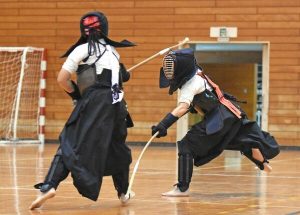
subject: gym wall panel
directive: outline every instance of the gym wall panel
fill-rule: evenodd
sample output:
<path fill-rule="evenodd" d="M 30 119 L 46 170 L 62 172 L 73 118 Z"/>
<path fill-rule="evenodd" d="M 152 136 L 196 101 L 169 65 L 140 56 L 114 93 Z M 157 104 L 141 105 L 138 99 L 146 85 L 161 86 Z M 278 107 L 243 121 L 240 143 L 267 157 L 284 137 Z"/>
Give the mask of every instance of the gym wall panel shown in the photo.
<path fill-rule="evenodd" d="M 295 4 L 296 5 L 285 4 L 284 3 L 286 2 L 283 2 L 284 5 L 280 6 L 282 7 L 277 7 L 276 5 L 272 6 L 262 7 L 258 7 L 257 9 L 257 13 L 260 14 L 295 14 L 299 15 L 300 3 L 299 1 L 290 0 L 291 2 Z"/>
<path fill-rule="evenodd" d="M 216 5 L 218 6 L 227 7 L 235 7 L 233 6 L 240 7 L 250 7 L 254 6 L 259 7 L 271 7 L 290 6 L 300 6 L 300 2 L 293 0 L 278 1 L 279 0 L 266 0 L 262 1 L 258 0 L 245 1 L 233 0 L 223 0 L 225 1 L 219 0 Z"/>
<path fill-rule="evenodd" d="M 198 14 L 216 14 L 214 15 L 221 14 L 241 14 L 241 9 L 238 7 L 229 8 L 215 7 L 210 7 L 212 8 L 206 7 L 202 7 L 200 3 L 197 8 L 197 5 L 196 7 L 190 4 L 190 7 L 182 8 L 176 8 L 175 11 L 176 14 L 189 14 L 187 15 L 193 14 L 197 15 Z M 254 7 L 245 7 L 242 12 L 244 13 L 242 14 L 256 14 L 257 9 Z"/>
<path fill-rule="evenodd" d="M 287 29 L 283 31 L 280 29 L 254 29 L 256 28 L 251 29 L 247 28 L 248 29 L 240 29 L 239 32 L 240 34 L 250 36 L 260 35 L 263 36 L 268 36 L 271 34 L 274 36 L 295 36 L 299 35 L 299 30 L 295 29 Z M 281 44 L 272 44 L 271 49 L 275 51 L 276 47 L 280 47 Z M 290 45 L 292 50 L 295 46 L 294 45 Z M 283 48 L 286 49 L 286 46 Z"/>
<path fill-rule="evenodd" d="M 299 19 L 299 15 L 295 14 L 289 15 L 278 15 L 276 14 L 272 15 L 268 15 L 257 14 L 253 15 L 216 15 L 216 20 L 219 21 L 273 21 L 271 22 L 280 21 L 295 21 Z"/>
<path fill-rule="evenodd" d="M 4 35 L 6 36 L 0 36 L 0 42 L 1 46 L 15 46 L 16 43 L 18 43 L 18 37 L 16 36 L 10 36 Z"/>

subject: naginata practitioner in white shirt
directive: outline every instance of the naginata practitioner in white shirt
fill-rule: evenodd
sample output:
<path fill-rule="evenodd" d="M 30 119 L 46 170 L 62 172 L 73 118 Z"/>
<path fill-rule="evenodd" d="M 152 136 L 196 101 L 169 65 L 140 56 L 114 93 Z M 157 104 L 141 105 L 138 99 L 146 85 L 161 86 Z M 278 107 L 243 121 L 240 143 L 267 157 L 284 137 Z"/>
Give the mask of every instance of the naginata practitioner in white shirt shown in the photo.
<path fill-rule="evenodd" d="M 67 58 L 60 71 L 57 79 L 60 86 L 69 94 L 73 101 L 77 102 L 59 137 L 60 145 L 56 153 L 43 183 L 35 184 L 35 188 L 39 189 L 42 194 L 31 204 L 30 209 L 34 209 L 39 207 L 47 200 L 55 196 L 56 190 L 59 184 L 71 173 L 73 180 L 73 184 L 81 195 L 92 200 L 97 201 L 104 176 L 112 176 L 113 181 L 118 197 L 122 203 L 126 203 L 132 195 L 126 196 L 128 185 L 130 163 L 132 162 L 131 151 L 125 143 L 129 116 L 123 96 L 122 82 L 128 80 L 130 76 L 123 65 L 119 61 L 120 57 L 115 48 L 116 47 L 127 47 L 135 45 L 128 41 L 116 42 L 108 38 L 108 23 L 105 15 L 100 12 L 91 12 L 84 15 L 80 21 L 81 36 L 77 43 L 72 46 L 63 56 Z M 77 77 L 77 84 L 71 80 L 71 73 L 76 73 Z M 78 85 L 83 82 L 86 85 Z M 85 77 L 85 79 L 80 79 L 80 77 Z"/>
<path fill-rule="evenodd" d="M 173 189 L 168 192 L 161 194 L 165 196 L 188 196 L 193 170 L 193 166 L 200 166 L 209 162 L 218 156 L 225 150 L 235 150 L 239 151 L 252 161 L 262 170 L 270 172 L 272 168 L 268 163 L 267 159 L 271 159 L 278 155 L 279 151 L 279 147 L 276 141 L 269 133 L 262 131 L 255 121 L 249 120 L 243 110 L 238 106 L 236 98 L 226 93 L 223 93 L 220 89 L 209 77 L 205 75 L 201 68 L 197 63 L 192 49 L 183 49 L 181 50 L 171 51 L 164 57 L 163 66 L 160 71 L 160 88 L 169 87 L 169 94 L 173 94 L 177 89 L 181 89 L 178 105 L 169 113 L 156 125 L 152 126 L 152 135 L 156 134 L 158 138 L 162 137 L 167 135 L 167 129 L 181 117 L 188 112 L 197 112 L 202 114 L 202 121 L 195 123 L 183 138 L 178 143 L 178 182 Z"/>

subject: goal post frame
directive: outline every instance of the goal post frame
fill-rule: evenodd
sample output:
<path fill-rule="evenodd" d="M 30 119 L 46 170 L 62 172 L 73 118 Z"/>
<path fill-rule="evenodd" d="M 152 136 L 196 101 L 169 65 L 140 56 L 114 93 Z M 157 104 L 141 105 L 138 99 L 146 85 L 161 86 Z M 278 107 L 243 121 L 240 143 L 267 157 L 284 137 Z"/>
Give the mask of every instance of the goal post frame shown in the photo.
<path fill-rule="evenodd" d="M 6 138 L 0 137 L 0 144 L 17 143 L 39 143 L 43 145 L 45 142 L 45 114 L 46 100 L 45 96 L 46 84 L 46 69 L 47 65 L 46 56 L 46 48 L 26 47 L 0 47 L 0 52 L 23 52 L 21 55 L 21 65 L 18 83 L 17 85 L 16 94 L 11 108 L 16 110 L 11 112 L 9 130 L 12 134 L 12 138 Z M 19 139 L 17 131 L 20 103 L 22 89 L 23 85 L 25 69 L 27 61 L 26 61 L 28 56 L 27 54 L 35 51 L 42 52 L 38 62 L 39 64 L 39 75 L 38 73 L 39 78 L 38 83 L 35 84 L 39 87 L 35 91 L 37 94 L 36 103 L 37 101 L 36 114 L 37 112 L 36 134 L 37 132 L 36 138 Z"/>

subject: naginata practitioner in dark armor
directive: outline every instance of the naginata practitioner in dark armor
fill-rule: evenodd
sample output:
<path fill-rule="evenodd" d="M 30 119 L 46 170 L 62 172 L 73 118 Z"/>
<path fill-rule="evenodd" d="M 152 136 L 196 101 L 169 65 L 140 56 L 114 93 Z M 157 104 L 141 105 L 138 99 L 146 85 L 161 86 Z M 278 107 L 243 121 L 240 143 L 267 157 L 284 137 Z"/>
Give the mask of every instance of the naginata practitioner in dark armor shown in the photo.
<path fill-rule="evenodd" d="M 91 12 L 84 15 L 80 21 L 81 36 L 77 43 L 72 46 L 62 57 L 67 57 L 57 78 L 59 84 L 71 97 L 76 104 L 59 137 L 60 145 L 50 167 L 47 175 L 43 183 L 35 185 L 43 194 L 35 200 L 29 208 L 32 209 L 39 207 L 48 199 L 53 197 L 60 182 L 66 178 L 70 172 L 73 179 L 73 183 L 80 194 L 92 200 L 96 201 L 100 192 L 103 176 L 112 176 L 113 180 L 118 196 L 122 203 L 126 203 L 130 198 L 125 196 L 128 186 L 129 170 L 129 166 L 132 161 L 131 152 L 125 143 L 127 135 L 127 127 L 132 127 L 133 125 L 123 98 L 122 81 L 128 81 L 130 77 L 123 64 L 119 62 L 119 55 L 114 47 L 129 47 L 135 45 L 127 40 L 120 42 L 115 42 L 108 38 L 108 23 L 104 14 L 100 12 Z M 71 74 L 76 72 L 77 78 L 77 84 L 70 80 Z"/>
<path fill-rule="evenodd" d="M 181 91 L 178 105 L 172 112 L 167 114 L 163 120 L 155 126 L 152 126 L 152 135 L 159 131 L 157 137 L 162 137 L 167 135 L 167 129 L 182 116 L 191 110 L 203 113 L 203 120 L 193 125 L 188 132 L 178 144 L 178 182 L 172 190 L 161 195 L 166 196 L 189 196 L 189 185 L 191 181 L 193 170 L 193 165 L 198 166 L 204 165 L 221 154 L 225 150 L 238 150 L 257 165 L 260 169 L 268 172 L 272 169 L 267 160 L 275 157 L 279 152 L 279 147 L 275 139 L 269 133 L 262 131 L 256 122 L 248 120 L 242 109 L 238 106 L 234 97 L 221 91 L 218 86 L 209 79 L 204 73 L 197 63 L 192 49 L 181 49 L 183 50 L 171 51 L 163 58 L 163 66 L 160 72 L 160 87 L 169 87 L 169 94 L 171 94 L 179 88 Z"/>

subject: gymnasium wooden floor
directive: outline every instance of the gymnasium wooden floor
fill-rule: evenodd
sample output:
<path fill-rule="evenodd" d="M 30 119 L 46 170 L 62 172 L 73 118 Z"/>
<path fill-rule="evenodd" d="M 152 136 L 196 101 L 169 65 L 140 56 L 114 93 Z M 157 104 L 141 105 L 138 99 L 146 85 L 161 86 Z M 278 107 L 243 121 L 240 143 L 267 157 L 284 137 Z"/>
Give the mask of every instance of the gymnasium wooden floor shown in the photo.
<path fill-rule="evenodd" d="M 158 147 L 150 146 L 141 161 L 133 186 L 136 195 L 127 206 L 122 206 L 116 196 L 111 177 L 105 177 L 99 200 L 94 202 L 80 196 L 72 185 L 72 181 L 69 176 L 58 188 L 56 197 L 48 201 L 41 209 L 30 211 L 28 207 L 38 194 L 38 191 L 33 189 L 33 184 L 41 182 L 48 168 L 58 145 L 52 144 L 46 144 L 44 152 L 39 152 L 38 146 L 0 146 L 0 214 L 61 214 L 66 215 L 71 214 L 132 215 L 154 215 L 158 214 L 169 215 L 223 214 L 284 215 L 295 215 L 300 214 L 300 151 L 284 151 L 271 162 L 273 169 L 272 174 L 267 174 L 255 169 L 253 164 L 237 152 L 226 152 L 210 163 L 200 168 L 195 168 L 191 186 L 191 196 L 178 198 L 163 198 L 160 194 L 170 189 L 176 181 L 176 149 L 172 147 Z M 134 159 L 132 169 L 138 156 L 143 147 L 133 146 L 132 150 Z"/>

